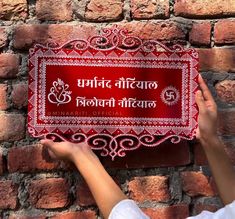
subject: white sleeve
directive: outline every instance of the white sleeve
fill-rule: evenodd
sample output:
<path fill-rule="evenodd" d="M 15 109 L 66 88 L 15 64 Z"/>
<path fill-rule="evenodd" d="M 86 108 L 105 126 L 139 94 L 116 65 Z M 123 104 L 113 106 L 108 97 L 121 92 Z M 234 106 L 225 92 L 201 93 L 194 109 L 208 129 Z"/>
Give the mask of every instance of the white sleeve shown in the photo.
<path fill-rule="evenodd" d="M 204 211 L 200 214 L 196 216 L 192 217 L 188 217 L 187 219 L 234 219 L 235 217 L 235 202 L 234 200 L 231 204 L 227 205 L 223 208 L 220 209 L 214 213 L 206 211 Z"/>
<path fill-rule="evenodd" d="M 108 219 L 150 219 L 149 217 L 145 215 L 133 200 L 127 199 L 121 201 L 114 206 L 110 214 Z"/>

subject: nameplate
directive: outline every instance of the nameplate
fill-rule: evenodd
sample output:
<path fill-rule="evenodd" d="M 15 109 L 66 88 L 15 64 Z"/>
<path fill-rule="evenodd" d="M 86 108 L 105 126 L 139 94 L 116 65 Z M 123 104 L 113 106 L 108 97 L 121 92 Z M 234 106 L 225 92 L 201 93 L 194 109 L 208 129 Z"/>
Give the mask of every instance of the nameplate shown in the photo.
<path fill-rule="evenodd" d="M 115 156 L 125 156 L 126 152 L 141 147 L 154 147 L 168 139 L 177 144 L 182 138 L 189 140 L 194 138 L 197 125 L 198 110 L 195 101 L 195 93 L 198 88 L 198 53 L 193 49 L 185 49 L 179 45 L 169 48 L 157 41 L 152 40 L 144 41 L 134 36 L 130 36 L 123 30 L 114 27 L 105 30 L 103 34 L 94 36 L 87 40 L 79 39 L 71 41 L 63 45 L 50 44 L 45 46 L 36 44 L 30 51 L 29 66 L 28 132 L 34 137 L 57 138 L 73 142 L 80 142 L 85 141 L 95 150 L 99 150 L 102 156 L 111 156 L 113 160 Z"/>

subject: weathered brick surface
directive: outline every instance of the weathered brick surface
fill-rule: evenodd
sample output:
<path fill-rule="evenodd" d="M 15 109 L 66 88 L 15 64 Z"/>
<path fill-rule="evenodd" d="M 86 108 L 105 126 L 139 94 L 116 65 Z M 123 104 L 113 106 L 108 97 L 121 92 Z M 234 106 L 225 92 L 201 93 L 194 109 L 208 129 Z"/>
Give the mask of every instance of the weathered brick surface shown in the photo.
<path fill-rule="evenodd" d="M 23 115 L 19 114 L 0 114 L 0 141 L 10 141 L 19 140 L 23 138 L 25 134 L 25 119 Z"/>
<path fill-rule="evenodd" d="M 16 77 L 17 73 L 18 73 L 19 65 L 19 59 L 18 55 L 7 53 L 4 53 L 0 54 L 0 79 L 3 78 L 12 78 Z"/>
<path fill-rule="evenodd" d="M 217 17 L 234 16 L 235 14 L 235 2 L 232 0 L 213 0 L 215 1 L 207 0 L 196 0 L 198 1 L 192 0 L 176 0 L 174 6 L 174 12 L 176 16 L 181 16 L 191 18 L 213 18 Z"/>
<path fill-rule="evenodd" d="M 15 209 L 17 206 L 17 186 L 13 184 L 14 183 L 10 180 L 1 180 L 0 183 L 0 209 Z"/>
<path fill-rule="evenodd" d="M 0 48 L 4 47 L 7 43 L 7 37 L 6 28 L 2 27 L 0 27 Z"/>
<path fill-rule="evenodd" d="M 60 44 L 66 43 L 68 41 L 73 39 L 77 39 L 81 38 L 86 39 L 90 36 L 96 34 L 96 30 L 94 26 L 90 25 L 79 25 L 71 26 L 73 25 L 56 24 L 52 24 L 50 25 L 21 25 L 17 26 L 15 32 L 14 31 L 13 43 L 14 47 L 18 49 L 27 49 L 33 45 L 35 43 L 41 43 L 45 44 L 49 42 L 56 42 Z"/>
<path fill-rule="evenodd" d="M 30 143 L 36 141 L 26 132 L 25 119 L 27 111 L 27 72 L 28 50 L 35 42 L 44 44 L 54 42 L 63 44 L 72 39 L 87 39 L 93 35 L 98 34 L 103 27 L 115 25 L 125 28 L 132 34 L 144 40 L 151 39 L 158 40 L 169 45 L 179 43 L 191 47 L 198 48 L 200 59 L 200 69 L 213 91 L 219 106 L 219 131 L 225 141 L 225 150 L 235 165 L 234 115 L 235 31 L 235 4 L 234 0 L 141 0 L 106 0 L 102 1 L 94 0 L 0 0 L 0 170 L 0 207 L 0 218 L 20 219 L 71 218 L 93 219 L 102 217 L 87 186 L 83 181 L 77 180 L 77 173 L 72 165 L 66 162 L 56 161 L 49 157 L 48 153 L 41 145 Z M 127 153 L 125 157 L 117 158 L 113 161 L 109 158 L 101 157 L 102 162 L 130 197 L 141 203 L 144 211 L 153 219 L 184 219 L 190 215 L 199 213 L 204 209 L 213 211 L 219 208 L 217 194 L 213 178 L 209 178 L 199 172 L 193 172 L 199 165 L 208 165 L 206 157 L 199 143 L 193 145 L 193 151 L 190 147 L 192 142 L 183 141 L 175 145 L 168 141 L 156 147 L 152 148 L 144 147 Z M 7 185 L 3 195 L 1 182 L 10 182 L 10 178 L 19 185 L 19 191 L 15 190 L 16 195 L 11 192 L 15 185 Z M 189 170 L 185 177 L 174 171 L 175 166 L 179 171 Z M 120 170 L 111 170 L 118 167 Z M 58 178 L 63 176 L 67 179 Z"/>
<path fill-rule="evenodd" d="M 234 59 L 235 55 L 235 49 L 233 48 L 210 48 L 206 49 L 198 49 L 199 54 L 200 66 L 200 71 L 207 71 L 222 72 L 226 72 L 235 71 L 235 63 Z"/>
<path fill-rule="evenodd" d="M 12 93 L 11 95 L 13 104 L 19 109 L 26 107 L 27 107 L 28 99 L 27 100 L 28 94 L 28 85 L 24 83 L 17 83 L 19 84 L 14 84 L 13 87 Z"/>
<path fill-rule="evenodd" d="M 233 164 L 235 165 L 235 142 L 232 138 L 231 140 L 224 141 L 225 146 L 225 150 Z"/>
<path fill-rule="evenodd" d="M 128 183 L 129 190 L 131 198 L 139 202 L 144 202 L 145 200 L 152 201 L 166 201 L 170 199 L 170 196 L 168 188 L 168 177 L 164 176 L 146 176 L 144 177 L 136 177 Z"/>
<path fill-rule="evenodd" d="M 46 217 L 44 216 L 33 215 L 27 216 L 29 215 L 15 214 L 14 213 L 10 215 L 8 219 L 46 219 Z"/>
<path fill-rule="evenodd" d="M 154 1 L 146 0 L 131 0 L 131 9 L 132 17 L 135 19 L 142 19 L 161 18 L 165 18 L 169 17 L 169 0 L 163 0 L 165 1 L 157 0 L 152 0 Z"/>
<path fill-rule="evenodd" d="M 194 161 L 196 165 L 201 166 L 208 165 L 208 162 L 206 156 L 202 147 L 200 143 L 198 143 L 194 145 Z M 233 164 L 235 165 L 235 142 L 233 140 L 229 140 L 227 141 L 223 141 L 225 150 Z"/>
<path fill-rule="evenodd" d="M 221 110 L 218 115 L 219 117 L 219 132 L 224 135 L 235 135 L 235 110 Z"/>
<path fill-rule="evenodd" d="M 100 157 L 101 161 L 106 167 L 119 168 L 140 168 L 159 167 L 180 166 L 189 164 L 191 162 L 190 157 L 189 145 L 187 141 L 182 141 L 178 144 L 174 144 L 169 141 L 166 141 L 155 148 L 143 147 L 137 150 L 127 152 L 126 156 L 121 158 L 117 157 L 114 161 L 108 158 Z M 177 154 L 177 156 L 174 155 Z"/>
<path fill-rule="evenodd" d="M 235 20 L 220 20 L 215 24 L 214 31 L 214 40 L 216 44 L 231 44 L 235 43 Z"/>
<path fill-rule="evenodd" d="M 2 175 L 4 171 L 4 167 L 3 164 L 4 166 L 3 159 L 3 155 L 1 151 L 0 152 L 0 175 Z"/>
<path fill-rule="evenodd" d="M 95 211 L 91 210 L 84 210 L 86 211 L 78 212 L 73 212 L 61 213 L 50 218 L 53 219 L 96 219 L 96 215 Z"/>
<path fill-rule="evenodd" d="M 185 40 L 185 33 L 183 29 L 178 23 L 171 21 L 153 22 L 149 21 L 145 22 L 137 21 L 121 24 L 119 26 L 124 28 L 128 30 L 130 35 L 131 34 L 132 34 L 141 38 L 145 40 L 150 39 L 154 39 L 162 41 L 179 40 Z"/>
<path fill-rule="evenodd" d="M 188 217 L 189 215 L 189 210 L 187 205 L 182 204 L 180 205 L 173 205 L 168 207 L 156 208 L 145 208 L 141 209 L 151 218 L 156 219 L 184 219 Z"/>
<path fill-rule="evenodd" d="M 0 19 L 7 20 L 14 20 L 25 19 L 27 16 L 27 1 L 25 0 L 13 0 L 15 1 L 9 0 L 1 0 L 0 3 Z"/>
<path fill-rule="evenodd" d="M 205 204 L 197 203 L 199 204 L 195 204 L 194 208 L 195 212 L 195 215 L 199 214 L 203 211 L 207 211 L 214 212 L 218 210 L 218 206 L 217 205 L 209 204 L 211 205 L 207 204 Z"/>
<path fill-rule="evenodd" d="M 203 22 L 199 23 L 193 23 L 192 29 L 191 30 L 189 34 L 189 40 L 191 44 L 196 45 L 210 45 L 211 31 L 211 23 L 209 22 Z"/>
<path fill-rule="evenodd" d="M 123 11 L 123 2 L 120 0 L 105 0 L 101 1 L 97 0 L 91 0 L 88 4 L 86 8 L 85 14 L 85 18 L 88 20 L 96 21 L 103 21 L 118 20 L 122 17 Z"/>
<path fill-rule="evenodd" d="M 46 179 L 36 180 L 32 181 L 29 187 L 29 198 L 30 204 L 36 208 L 44 208 L 48 209 L 59 208 L 67 206 L 69 202 L 69 186 L 65 179 L 59 178 L 48 178 L 50 179 Z"/>
<path fill-rule="evenodd" d="M 235 80 L 226 80 L 222 81 L 216 84 L 215 89 L 216 87 L 217 94 L 221 101 L 228 103 L 235 103 Z"/>
<path fill-rule="evenodd" d="M 8 108 L 7 97 L 7 89 L 8 89 L 6 84 L 0 84 L 0 110 L 6 110 Z"/>
<path fill-rule="evenodd" d="M 72 1 L 70 0 L 37 0 L 36 5 L 36 15 L 39 20 L 51 20 L 68 21 L 72 19 Z"/>
<path fill-rule="evenodd" d="M 198 143 L 195 143 L 193 147 L 194 149 L 194 160 L 195 164 L 199 166 L 208 165 L 208 162 L 204 151 L 201 144 L 199 143 L 201 142 L 196 142 Z"/>
<path fill-rule="evenodd" d="M 202 196 L 200 195 L 207 196 L 215 196 L 215 193 L 208 178 L 202 173 L 200 172 L 186 171 L 181 173 L 182 183 L 183 191 L 187 193 L 186 194 L 193 197 L 196 196 Z"/>
<path fill-rule="evenodd" d="M 81 206 L 84 206 L 95 205 L 96 203 L 86 183 L 82 180 L 77 183 L 76 194 L 77 200 L 76 198 L 76 203 Z"/>
<path fill-rule="evenodd" d="M 42 145 L 38 144 L 39 145 L 33 145 L 22 147 L 17 148 L 15 147 L 11 148 L 8 153 L 8 168 L 9 172 L 31 172 L 43 170 L 51 170 L 59 167 L 59 162 L 52 161 L 49 157 L 45 150 L 44 150 Z"/>

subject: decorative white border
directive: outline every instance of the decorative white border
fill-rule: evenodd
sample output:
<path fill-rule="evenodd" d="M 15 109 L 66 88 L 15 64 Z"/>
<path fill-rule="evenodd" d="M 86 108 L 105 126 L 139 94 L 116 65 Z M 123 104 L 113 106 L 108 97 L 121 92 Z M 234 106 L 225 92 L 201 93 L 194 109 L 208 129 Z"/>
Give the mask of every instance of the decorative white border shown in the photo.
<path fill-rule="evenodd" d="M 124 156 L 126 151 L 135 149 L 141 146 L 147 146 L 151 147 L 156 146 L 167 139 L 171 138 L 173 143 L 179 142 L 182 139 L 193 139 L 197 126 L 197 117 L 198 113 L 194 95 L 197 89 L 198 63 L 198 53 L 193 49 L 183 49 L 180 45 L 175 45 L 172 50 L 155 40 L 143 41 L 137 37 L 132 36 L 128 36 L 125 30 L 121 30 L 115 27 L 103 30 L 103 34 L 91 37 L 88 41 L 79 39 L 71 41 L 63 45 L 37 45 L 30 50 L 29 69 L 29 100 L 28 127 L 29 133 L 36 137 L 42 136 L 65 139 L 65 136 L 70 136 L 67 140 L 75 142 L 86 141 L 94 150 L 101 150 L 103 156 L 111 155 L 112 159 L 116 156 Z M 125 118 L 109 117 L 107 122 L 107 117 L 88 118 L 82 117 L 54 117 L 45 115 L 45 95 L 46 65 L 61 65 L 104 66 L 146 67 L 178 69 L 182 69 L 182 89 L 181 93 L 182 101 L 182 119 L 144 118 Z M 147 122 L 148 126 L 143 127 L 138 125 L 139 120 L 139 124 L 143 121 Z M 55 118 L 61 121 L 61 124 L 53 124 Z M 46 123 L 42 124 L 37 123 L 38 117 Z M 102 121 L 104 124 L 97 126 L 96 121 Z M 122 124 L 116 125 L 121 119 L 124 120 Z M 44 59 L 40 64 L 38 59 Z M 160 139 L 156 136 L 165 136 Z M 116 36 L 115 41 L 113 36 Z M 126 47 L 123 50 L 122 46 Z M 186 126 L 187 122 L 190 125 Z"/>

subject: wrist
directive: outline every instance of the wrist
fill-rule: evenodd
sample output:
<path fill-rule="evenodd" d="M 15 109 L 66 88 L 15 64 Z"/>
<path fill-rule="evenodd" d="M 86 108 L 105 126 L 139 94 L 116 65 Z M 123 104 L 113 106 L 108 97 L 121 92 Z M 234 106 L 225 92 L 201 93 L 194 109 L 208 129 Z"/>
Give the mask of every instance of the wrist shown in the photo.
<path fill-rule="evenodd" d="M 201 145 L 203 146 L 204 150 L 208 149 L 212 149 L 218 146 L 219 144 L 219 146 L 221 145 L 221 141 L 219 137 L 216 135 L 212 135 L 214 136 L 209 136 L 206 138 L 201 138 L 200 141 Z"/>
<path fill-rule="evenodd" d="M 93 165 L 97 165 L 97 162 L 99 162 L 99 160 L 95 154 L 91 151 L 91 152 L 83 154 L 79 153 L 74 154 L 73 158 L 73 162 L 75 165 L 79 170 L 85 166 L 89 166 L 95 164 Z"/>

